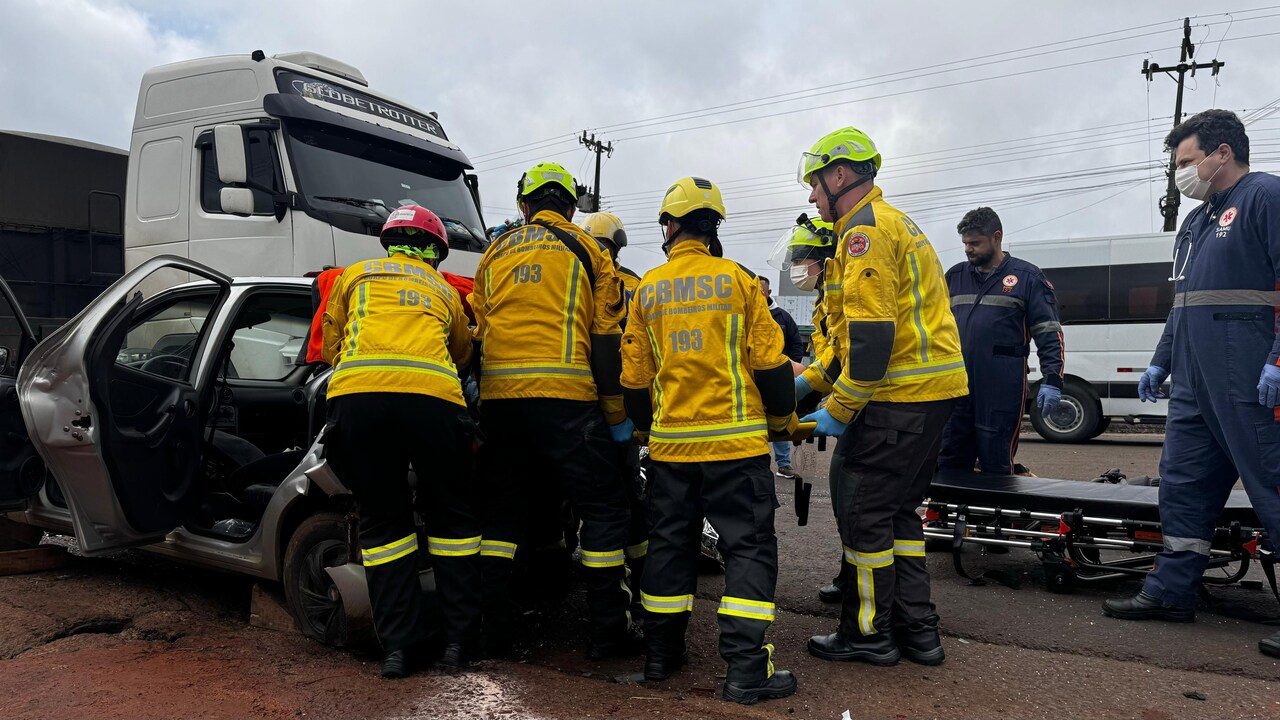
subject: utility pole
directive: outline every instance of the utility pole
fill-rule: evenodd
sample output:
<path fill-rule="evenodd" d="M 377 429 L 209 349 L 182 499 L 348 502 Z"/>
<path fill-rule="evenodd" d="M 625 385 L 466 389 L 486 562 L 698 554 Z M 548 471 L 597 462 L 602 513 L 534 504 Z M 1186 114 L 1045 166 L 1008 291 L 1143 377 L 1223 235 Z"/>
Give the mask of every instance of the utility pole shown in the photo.
<path fill-rule="evenodd" d="M 1189 72 L 1193 78 L 1198 69 L 1211 69 L 1211 76 L 1216 76 L 1225 63 L 1216 59 L 1207 63 L 1194 63 L 1195 46 L 1191 41 L 1191 29 L 1189 18 L 1184 18 L 1180 60 L 1176 66 L 1168 67 L 1144 60 L 1141 72 L 1151 82 L 1155 73 L 1162 72 L 1173 78 L 1176 72 L 1177 87 L 1173 123 L 1174 128 L 1181 123 L 1185 75 Z M 1176 230 L 1180 201 L 1180 195 L 1175 184 L 1176 158 L 1176 148 L 1170 148 L 1167 188 L 1165 197 L 1160 200 L 1159 207 L 1164 218 L 1163 230 L 1167 232 Z"/>
<path fill-rule="evenodd" d="M 613 148 L 611 142 L 605 143 L 597 140 L 594 132 L 589 136 L 584 129 L 578 141 L 595 154 L 595 168 L 594 185 L 590 194 L 590 207 L 580 209 L 591 212 L 598 212 L 600 208 L 601 158 L 603 154 L 611 157 Z"/>

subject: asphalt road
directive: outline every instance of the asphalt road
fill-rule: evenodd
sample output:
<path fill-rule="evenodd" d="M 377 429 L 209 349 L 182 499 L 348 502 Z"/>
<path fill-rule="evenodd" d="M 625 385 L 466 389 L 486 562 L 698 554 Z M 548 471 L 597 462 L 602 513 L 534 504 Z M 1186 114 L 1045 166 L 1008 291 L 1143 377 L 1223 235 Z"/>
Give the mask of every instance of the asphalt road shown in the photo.
<path fill-rule="evenodd" d="M 1255 642 L 1275 629 L 1235 615 L 1277 616 L 1280 609 L 1262 589 L 1216 590 L 1194 625 L 1117 622 L 1100 615 L 1101 599 L 1135 592 L 1137 583 L 1082 588 L 1070 595 L 1051 594 L 1038 583 L 1037 561 L 1027 553 L 965 556 L 972 570 L 1003 569 L 1019 586 L 973 586 L 952 573 L 949 554 L 931 554 L 929 561 L 949 659 L 942 667 L 926 668 L 906 663 L 890 668 L 818 662 L 803 650 L 809 635 L 833 630 L 837 609 L 818 602 L 814 590 L 836 570 L 839 547 L 826 495 L 825 456 L 811 457 L 815 490 L 810 525 L 795 527 L 790 482 L 779 482 L 778 526 L 782 563 L 777 596 L 778 618 L 770 632 L 777 664 L 796 671 L 802 687 L 795 697 L 743 709 L 718 700 L 723 664 L 716 654 L 715 613 L 722 579 L 702 576 L 689 637 L 691 661 L 686 671 L 659 685 L 635 684 L 638 659 L 590 663 L 581 657 L 584 606 L 579 592 L 529 624 L 520 660 L 486 663 L 454 677 L 426 671 L 398 684 L 378 680 L 374 657 L 328 649 L 294 635 L 248 626 L 250 581 L 185 567 L 135 552 L 108 559 L 78 559 L 65 570 L 0 578 L 0 718 L 336 717 L 417 718 L 842 718 L 992 718 L 1280 718 L 1280 663 L 1258 654 Z M 1076 447 L 1025 440 L 1018 458 L 1041 475 L 1085 480 L 1115 466 L 1133 475 L 1155 473 L 1160 437 L 1122 435 Z"/>

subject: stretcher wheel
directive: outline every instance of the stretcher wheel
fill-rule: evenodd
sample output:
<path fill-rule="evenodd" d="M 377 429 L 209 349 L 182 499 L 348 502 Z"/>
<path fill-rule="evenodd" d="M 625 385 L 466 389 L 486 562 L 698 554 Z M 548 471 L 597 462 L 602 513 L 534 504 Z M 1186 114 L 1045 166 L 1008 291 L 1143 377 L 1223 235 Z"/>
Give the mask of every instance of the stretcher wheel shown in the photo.
<path fill-rule="evenodd" d="M 1071 567 L 1064 564 L 1045 564 L 1045 583 L 1048 590 L 1055 593 L 1067 594 L 1073 592 L 1078 580 L 1076 572 Z"/>

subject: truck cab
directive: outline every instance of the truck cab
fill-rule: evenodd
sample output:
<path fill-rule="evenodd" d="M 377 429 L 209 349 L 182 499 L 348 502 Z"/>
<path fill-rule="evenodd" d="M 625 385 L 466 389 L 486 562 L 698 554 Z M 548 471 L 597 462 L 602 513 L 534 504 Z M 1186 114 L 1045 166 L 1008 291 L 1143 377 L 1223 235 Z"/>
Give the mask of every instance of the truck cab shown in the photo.
<path fill-rule="evenodd" d="M 486 244 L 478 190 L 469 159 L 448 137 L 433 113 L 422 112 L 370 89 L 359 69 L 309 51 L 268 56 L 260 52 L 179 62 L 150 69 L 142 79 L 132 132 L 125 207 L 125 268 L 129 270 L 158 255 L 177 255 L 208 265 L 231 276 L 276 274 L 299 276 L 381 254 L 377 237 L 385 216 L 399 205 L 417 204 L 430 208 L 446 221 L 451 249 L 443 269 L 470 277 Z"/>

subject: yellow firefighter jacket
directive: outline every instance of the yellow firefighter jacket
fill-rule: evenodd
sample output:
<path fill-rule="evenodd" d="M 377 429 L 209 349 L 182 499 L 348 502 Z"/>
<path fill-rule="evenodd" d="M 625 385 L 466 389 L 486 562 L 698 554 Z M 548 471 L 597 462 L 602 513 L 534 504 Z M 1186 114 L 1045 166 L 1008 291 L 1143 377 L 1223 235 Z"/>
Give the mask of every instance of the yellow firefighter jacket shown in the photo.
<path fill-rule="evenodd" d="M 916 402 L 937 400 L 967 395 L 967 380 L 956 323 L 951 312 L 943 268 L 926 236 L 909 217 L 884 201 L 879 187 L 875 187 L 834 225 L 838 241 L 835 258 L 828 262 L 826 282 L 841 284 L 843 317 L 828 317 L 832 342 L 842 369 L 825 407 L 836 419 L 846 423 L 869 401 Z"/>
<path fill-rule="evenodd" d="M 628 298 L 634 294 L 640 283 L 641 278 L 628 268 L 619 265 L 617 268 L 618 275 L 623 287 L 625 295 Z"/>
<path fill-rule="evenodd" d="M 653 460 L 689 462 L 737 459 L 767 454 L 767 421 L 761 397 L 753 378 L 752 371 L 773 369 L 790 361 L 782 354 L 783 338 L 779 325 L 773 321 L 755 276 L 731 260 L 713 257 L 702 243 L 688 240 L 673 247 L 668 262 L 646 273 L 629 307 L 627 329 L 623 339 L 623 388 L 651 390 L 654 418 L 648 441 Z"/>
<path fill-rule="evenodd" d="M 467 318 L 456 290 L 429 264 L 398 253 L 389 258 L 368 260 L 348 266 L 333 285 L 323 318 L 323 356 L 335 368 L 326 393 L 331 398 L 351 393 L 388 392 L 425 394 L 465 406 L 457 370 L 471 360 L 472 351 Z"/>
<path fill-rule="evenodd" d="M 499 236 L 486 251 L 477 268 L 474 289 L 469 299 L 476 321 L 475 338 L 482 343 L 481 399 L 552 398 L 593 401 L 598 399 L 591 366 L 592 336 L 620 336 L 619 324 L 625 308 L 612 259 L 589 235 L 557 213 L 543 210 L 528 223 Z M 591 261 L 590 273 L 569 247 L 537 222 L 544 222 L 576 237 Z M 625 418 L 619 395 L 612 423 Z"/>

